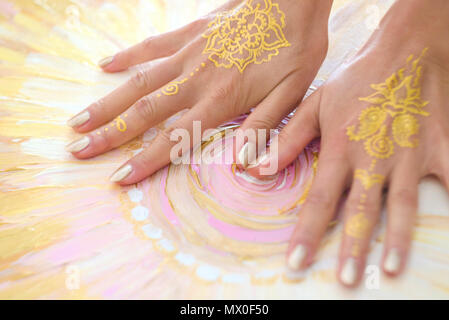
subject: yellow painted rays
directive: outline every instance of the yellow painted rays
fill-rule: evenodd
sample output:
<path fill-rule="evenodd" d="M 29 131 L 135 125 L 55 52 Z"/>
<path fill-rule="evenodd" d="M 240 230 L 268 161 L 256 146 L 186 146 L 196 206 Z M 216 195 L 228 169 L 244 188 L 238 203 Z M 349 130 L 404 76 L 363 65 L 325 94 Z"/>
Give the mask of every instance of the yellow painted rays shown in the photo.
<path fill-rule="evenodd" d="M 280 9 L 278 4 L 272 2 L 272 0 L 247 0 L 245 5 L 236 10 L 217 14 L 214 20 L 209 23 L 209 30 L 202 36 L 207 39 L 207 43 L 203 53 L 209 55 L 209 59 L 218 67 L 230 68 L 235 65 L 241 73 L 252 63 L 259 64 L 270 61 L 272 57 L 278 55 L 280 48 L 290 46 L 284 35 L 283 30 L 285 27 L 285 15 Z"/>
<path fill-rule="evenodd" d="M 408 147 L 412 148 L 417 146 L 418 140 L 411 141 L 410 138 L 419 132 L 419 125 L 416 115 L 426 116 L 430 115 L 424 109 L 428 102 L 422 100 L 421 96 L 420 81 L 422 68 L 418 63 L 427 50 L 426 48 L 420 57 L 414 60 L 412 55 L 408 58 L 406 67 L 402 68 L 387 79 L 384 83 L 378 84 L 374 84 L 370 87 L 377 91 L 371 95 L 359 100 L 368 102 L 373 105 L 363 110 L 359 118 L 359 123 L 357 133 L 356 126 L 348 126 L 347 133 L 350 140 L 356 141 L 365 140 L 365 151 L 372 157 L 383 159 L 389 158 L 394 152 L 394 142 L 401 147 Z M 388 117 L 392 119 L 391 129 L 391 133 L 389 133 L 387 122 Z"/>

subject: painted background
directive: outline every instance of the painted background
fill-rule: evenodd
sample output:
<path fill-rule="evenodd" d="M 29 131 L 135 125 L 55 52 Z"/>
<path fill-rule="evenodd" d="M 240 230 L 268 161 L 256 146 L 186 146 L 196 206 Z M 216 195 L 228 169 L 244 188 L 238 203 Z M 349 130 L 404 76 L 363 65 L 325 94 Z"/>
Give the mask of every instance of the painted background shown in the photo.
<path fill-rule="evenodd" d="M 449 298 L 449 197 L 437 181 L 428 178 L 420 185 L 420 207 L 409 266 L 405 275 L 393 281 L 380 274 L 378 289 L 371 281 L 380 259 L 384 234 L 384 223 L 376 231 L 368 263 L 373 266 L 361 286 L 355 291 L 344 290 L 336 283 L 335 268 L 341 230 L 339 223 L 330 227 L 313 268 L 303 273 L 293 274 L 284 268 L 284 254 L 288 238 L 313 175 L 318 146 L 312 144 L 288 170 L 267 185 L 252 185 L 229 167 L 213 165 L 181 166 L 166 168 L 138 185 L 123 189 L 109 183 L 108 176 L 124 161 L 147 145 L 166 123 L 112 152 L 87 161 L 78 161 L 64 151 L 64 145 L 77 137 L 65 123 L 67 119 L 129 78 L 133 71 L 112 75 L 102 73 L 95 62 L 151 35 L 178 27 L 211 10 L 224 1 L 164 0 L 0 0 L 0 298 L 51 299 L 100 298 L 214 298 L 255 299 L 348 298 Z M 393 0 L 335 0 L 330 25 L 330 48 L 328 56 L 313 85 L 318 87 L 333 70 L 360 48 L 391 4 Z M 217 148 L 219 137 L 206 148 Z M 227 126 L 239 124 L 238 120 Z"/>

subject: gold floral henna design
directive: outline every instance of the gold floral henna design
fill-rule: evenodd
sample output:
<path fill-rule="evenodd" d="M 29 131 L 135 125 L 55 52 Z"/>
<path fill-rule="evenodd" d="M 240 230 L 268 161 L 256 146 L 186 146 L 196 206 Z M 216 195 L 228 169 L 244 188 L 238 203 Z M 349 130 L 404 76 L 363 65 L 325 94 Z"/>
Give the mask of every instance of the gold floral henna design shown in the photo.
<path fill-rule="evenodd" d="M 385 159 L 394 154 L 394 142 L 401 147 L 408 147 L 412 148 L 418 145 L 417 139 L 411 141 L 410 138 L 419 133 L 419 125 L 416 115 L 427 116 L 430 114 L 423 109 L 429 103 L 421 98 L 420 77 L 421 79 L 422 68 L 419 64 L 420 60 L 427 50 L 426 48 L 417 59 L 413 60 L 413 55 L 408 57 L 406 67 L 402 68 L 387 79 L 384 83 L 378 84 L 374 84 L 370 87 L 377 91 L 371 95 L 359 100 L 371 103 L 373 105 L 361 112 L 358 126 L 351 126 L 347 128 L 347 134 L 350 140 L 356 141 L 365 140 L 365 151 L 371 156 L 381 159 Z M 391 130 L 390 134 L 388 131 L 387 119 L 392 119 Z"/>
<path fill-rule="evenodd" d="M 278 56 L 280 48 L 290 46 L 284 35 L 283 30 L 285 27 L 285 14 L 280 10 L 279 5 L 271 0 L 247 0 L 244 6 L 236 11 L 225 12 L 217 14 L 216 18 L 208 24 L 209 30 L 202 36 L 207 39 L 207 43 L 203 53 L 209 55 L 209 60 L 213 62 L 216 67 L 221 67 L 230 68 L 235 65 L 241 74 L 250 63 L 259 64 L 270 61 L 273 56 Z"/>
<path fill-rule="evenodd" d="M 422 71 L 422 67 L 419 62 L 428 49 L 426 47 L 419 57 L 414 60 L 414 56 L 410 55 L 406 62 L 406 66 L 389 77 L 384 83 L 370 85 L 376 91 L 368 97 L 360 98 L 361 101 L 368 102 L 372 105 L 362 111 L 359 117 L 359 122 L 357 126 L 351 126 L 347 128 L 347 135 L 351 141 L 364 141 L 364 147 L 366 152 L 372 159 L 369 170 L 356 169 L 354 178 L 360 181 L 365 191 L 361 195 L 357 214 L 351 217 L 345 225 L 345 234 L 356 239 L 361 239 L 365 237 L 369 229 L 369 221 L 365 215 L 365 203 L 367 196 L 367 191 L 376 184 L 384 184 L 385 176 L 373 172 L 378 159 L 388 159 L 394 154 L 395 146 L 413 148 L 418 146 L 418 139 L 413 137 L 419 133 L 419 124 L 417 116 L 429 116 L 428 112 L 423 109 L 429 104 L 421 98 L 420 82 Z M 356 256 L 360 254 L 360 243 L 355 241 L 350 254 Z"/>

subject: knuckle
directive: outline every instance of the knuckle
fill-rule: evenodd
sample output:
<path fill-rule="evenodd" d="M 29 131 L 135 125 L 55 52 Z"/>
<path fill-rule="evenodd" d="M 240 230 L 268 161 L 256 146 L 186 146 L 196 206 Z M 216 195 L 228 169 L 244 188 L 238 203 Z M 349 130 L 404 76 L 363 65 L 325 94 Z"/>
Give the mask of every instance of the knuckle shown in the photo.
<path fill-rule="evenodd" d="M 137 89 L 149 88 L 151 83 L 150 74 L 150 73 L 144 70 L 139 70 L 131 79 L 130 81 L 132 86 Z"/>
<path fill-rule="evenodd" d="M 334 201 L 332 199 L 329 195 L 329 193 L 324 190 L 320 189 L 312 189 L 307 198 L 306 202 L 308 206 L 316 207 L 325 210 L 332 210 Z"/>
<path fill-rule="evenodd" d="M 237 77 L 233 76 L 231 76 L 226 80 L 221 83 L 211 94 L 211 98 L 216 102 L 222 103 L 225 102 L 229 103 L 237 100 L 236 97 L 238 90 L 240 86 L 240 82 Z"/>
<path fill-rule="evenodd" d="M 172 133 L 177 130 L 186 130 L 176 126 L 172 126 L 166 128 L 159 133 L 158 139 L 160 143 L 167 145 L 173 144 L 174 142 L 172 138 Z"/>
<path fill-rule="evenodd" d="M 156 111 L 156 107 L 153 99 L 149 96 L 145 96 L 135 103 L 135 109 L 136 111 L 143 119 L 148 121 L 154 118 Z"/>
<path fill-rule="evenodd" d="M 153 49 L 154 48 L 155 38 L 154 36 L 151 36 L 142 41 L 142 46 L 145 51 L 149 50 L 148 51 Z"/>
<path fill-rule="evenodd" d="M 98 149 L 97 152 L 103 152 L 109 150 L 113 147 L 112 145 L 111 138 L 109 135 L 105 134 L 100 134 L 102 135 L 93 135 L 91 136 L 91 140 L 93 139 L 97 139 L 97 141 L 96 145 Z"/>
<path fill-rule="evenodd" d="M 103 98 L 101 98 L 90 106 L 89 110 L 94 112 L 92 113 L 99 114 L 104 114 L 108 111 L 106 111 L 106 106 L 105 99 Z"/>
<path fill-rule="evenodd" d="M 293 141 L 291 136 L 289 132 L 288 134 L 288 131 L 284 130 L 282 132 L 276 136 L 277 142 L 278 140 L 279 145 L 290 145 L 292 141 Z"/>
<path fill-rule="evenodd" d="M 415 193 L 415 192 L 405 188 L 403 188 L 392 192 L 391 196 L 392 200 L 400 206 L 403 207 L 410 209 L 416 209 L 417 205 L 417 197 Z"/>
<path fill-rule="evenodd" d="M 277 127 L 276 126 L 276 121 L 271 115 L 267 114 L 266 113 L 262 119 L 262 117 L 256 118 L 251 121 L 251 123 L 250 127 L 255 128 L 269 129 Z"/>

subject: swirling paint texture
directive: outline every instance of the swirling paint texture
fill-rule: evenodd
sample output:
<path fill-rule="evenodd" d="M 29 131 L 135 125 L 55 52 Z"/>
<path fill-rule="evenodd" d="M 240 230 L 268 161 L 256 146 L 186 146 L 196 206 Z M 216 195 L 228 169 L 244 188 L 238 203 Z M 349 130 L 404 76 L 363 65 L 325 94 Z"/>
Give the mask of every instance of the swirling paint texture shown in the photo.
<path fill-rule="evenodd" d="M 64 145 L 77 136 L 65 123 L 67 119 L 129 78 L 135 71 L 116 74 L 103 74 L 96 65 L 96 61 L 145 38 L 150 33 L 155 34 L 185 23 L 217 6 L 217 1 L 169 0 L 75 1 L 8 1 L 0 1 L 0 298 L 257 298 L 430 298 L 447 298 L 449 294 L 449 202 L 445 192 L 436 182 L 426 181 L 421 188 L 420 213 L 417 221 L 412 254 L 406 275 L 397 280 L 380 277 L 378 290 L 364 285 L 357 291 L 342 290 L 335 281 L 335 269 L 341 230 L 340 223 L 330 227 L 321 246 L 316 263 L 305 273 L 291 273 L 285 269 L 285 252 L 288 240 L 313 176 L 318 144 L 313 144 L 286 170 L 267 182 L 253 181 L 230 165 L 206 164 L 169 166 L 143 182 L 125 189 L 109 183 L 108 176 L 122 163 L 148 145 L 158 132 L 180 116 L 179 114 L 120 148 L 91 160 L 79 161 L 64 151 Z M 363 43 L 371 31 L 364 23 L 370 5 L 375 4 L 382 14 L 392 1 L 352 1 L 336 0 L 330 26 L 330 51 L 314 85 L 319 86 L 327 76 Z M 382 226 L 376 234 L 368 264 L 378 265 L 385 231 Z M 221 146 L 222 136 L 204 145 L 203 155 L 227 153 Z M 238 126 L 242 118 L 223 127 Z M 182 6 L 184 10 L 167 10 Z"/>

